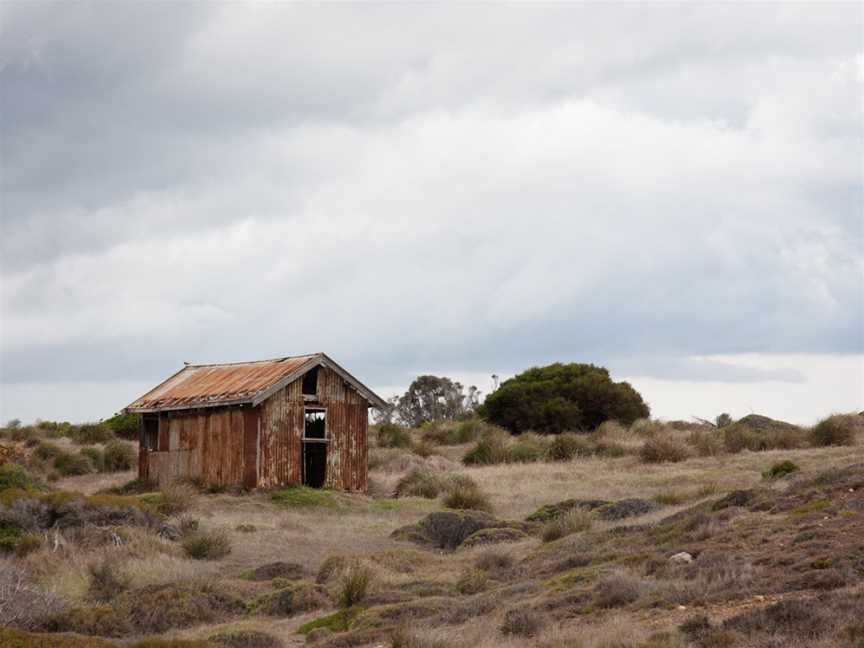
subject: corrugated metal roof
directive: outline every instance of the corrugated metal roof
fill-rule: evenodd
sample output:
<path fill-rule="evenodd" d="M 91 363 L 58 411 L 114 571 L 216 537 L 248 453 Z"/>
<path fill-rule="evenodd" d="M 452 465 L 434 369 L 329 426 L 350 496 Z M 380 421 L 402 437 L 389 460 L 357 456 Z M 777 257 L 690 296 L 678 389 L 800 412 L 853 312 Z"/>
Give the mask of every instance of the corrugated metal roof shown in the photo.
<path fill-rule="evenodd" d="M 249 403 L 257 404 L 285 379 L 294 380 L 317 364 L 329 366 L 338 372 L 377 407 L 384 403 L 380 398 L 322 353 L 268 360 L 225 364 L 188 365 L 128 406 L 125 410 L 134 412 L 172 410 Z"/>

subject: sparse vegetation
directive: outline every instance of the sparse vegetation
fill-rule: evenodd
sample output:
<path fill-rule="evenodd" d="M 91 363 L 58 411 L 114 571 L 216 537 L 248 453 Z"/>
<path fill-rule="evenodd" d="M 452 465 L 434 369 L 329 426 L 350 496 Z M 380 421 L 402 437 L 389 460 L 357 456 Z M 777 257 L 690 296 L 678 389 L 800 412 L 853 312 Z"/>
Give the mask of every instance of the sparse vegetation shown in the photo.
<path fill-rule="evenodd" d="M 343 610 L 351 608 L 363 602 L 366 598 L 373 580 L 373 573 L 369 567 L 361 564 L 354 564 L 345 569 L 339 582 L 338 595 L 338 604 Z"/>
<path fill-rule="evenodd" d="M 575 509 L 556 517 L 545 524 L 542 531 L 541 535 L 543 542 L 550 542 L 572 534 L 589 530 L 592 526 L 594 521 L 594 516 L 592 512 L 584 509 Z"/>
<path fill-rule="evenodd" d="M 195 531 L 185 536 L 182 541 L 183 548 L 188 556 L 197 560 L 217 560 L 222 558 L 229 554 L 231 550 L 231 545 L 227 536 L 224 532 L 216 531 Z"/>
<path fill-rule="evenodd" d="M 812 445 L 819 447 L 832 446 L 842 446 L 853 445 L 856 439 L 856 435 L 859 430 L 864 431 L 864 418 L 860 415 L 850 414 L 846 415 L 834 415 L 820 421 L 810 432 L 809 437 Z"/>
<path fill-rule="evenodd" d="M 791 473 L 798 471 L 800 469 L 794 462 L 787 460 L 775 463 L 763 472 L 763 477 L 770 480 L 782 478 Z"/>

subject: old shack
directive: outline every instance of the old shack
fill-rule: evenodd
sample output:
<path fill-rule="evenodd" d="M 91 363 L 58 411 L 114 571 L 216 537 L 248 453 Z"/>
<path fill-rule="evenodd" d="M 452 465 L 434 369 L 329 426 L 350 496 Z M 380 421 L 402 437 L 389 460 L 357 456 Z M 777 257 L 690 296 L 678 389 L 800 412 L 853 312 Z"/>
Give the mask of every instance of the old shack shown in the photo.
<path fill-rule="evenodd" d="M 208 485 L 263 487 L 297 484 L 364 492 L 367 487 L 367 448 L 368 408 L 384 406 L 383 400 L 323 353 L 268 360 L 227 364 L 187 365 L 124 410 L 142 414 L 139 459 L 139 477 L 153 479 L 163 484 L 179 478 L 195 478 Z"/>

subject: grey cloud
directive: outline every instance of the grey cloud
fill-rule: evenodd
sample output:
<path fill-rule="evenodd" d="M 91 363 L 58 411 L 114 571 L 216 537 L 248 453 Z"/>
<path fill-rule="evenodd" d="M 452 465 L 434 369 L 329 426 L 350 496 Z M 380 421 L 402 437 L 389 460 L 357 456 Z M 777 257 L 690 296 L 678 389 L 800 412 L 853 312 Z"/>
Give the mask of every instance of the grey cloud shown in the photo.
<path fill-rule="evenodd" d="M 0 15 L 0 80 L 3 96 L 1 381 L 152 380 L 184 361 L 233 360 L 325 349 L 378 384 L 391 384 L 410 367 L 445 366 L 480 372 L 557 360 L 586 360 L 656 376 L 734 382 L 800 380 L 794 370 L 758 370 L 687 359 L 696 356 L 748 352 L 860 353 L 864 347 L 864 261 L 862 222 L 860 79 L 853 70 L 861 49 L 861 13 L 847 6 L 462 6 L 267 6 L 92 3 L 6 6 Z"/>

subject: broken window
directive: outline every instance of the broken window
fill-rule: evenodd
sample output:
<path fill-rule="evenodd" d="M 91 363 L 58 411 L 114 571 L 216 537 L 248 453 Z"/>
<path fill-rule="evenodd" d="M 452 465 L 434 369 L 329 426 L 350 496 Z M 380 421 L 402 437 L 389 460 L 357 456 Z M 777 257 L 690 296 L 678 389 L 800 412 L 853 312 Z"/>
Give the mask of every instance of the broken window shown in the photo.
<path fill-rule="evenodd" d="M 315 396 L 317 392 L 318 366 L 311 369 L 303 375 L 302 388 L 302 394 L 305 395 Z"/>
<path fill-rule="evenodd" d="M 326 411 L 322 409 L 307 409 L 305 411 L 304 440 L 311 441 L 326 441 Z"/>

